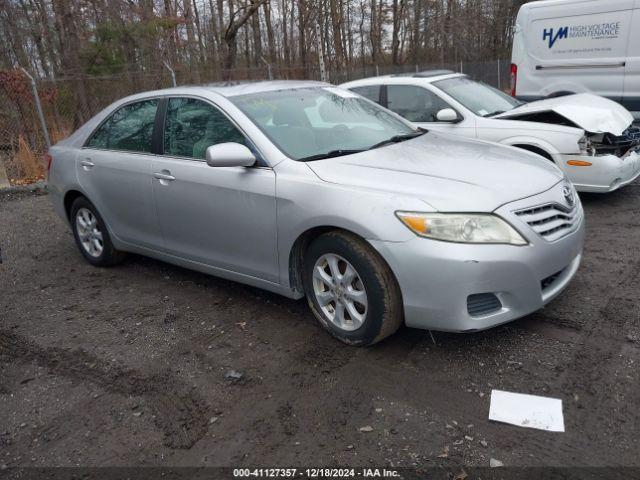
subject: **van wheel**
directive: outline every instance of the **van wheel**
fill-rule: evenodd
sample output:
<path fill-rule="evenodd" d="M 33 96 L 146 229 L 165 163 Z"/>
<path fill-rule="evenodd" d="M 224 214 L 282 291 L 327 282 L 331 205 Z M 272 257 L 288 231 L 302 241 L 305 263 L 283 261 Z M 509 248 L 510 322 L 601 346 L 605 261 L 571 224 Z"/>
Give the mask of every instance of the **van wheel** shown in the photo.
<path fill-rule="evenodd" d="M 115 265 L 124 259 L 125 254 L 119 251 L 114 248 L 103 220 L 95 207 L 89 200 L 84 197 L 79 197 L 73 203 L 70 210 L 70 220 L 73 233 L 77 246 L 87 261 L 93 265 L 102 267 Z"/>
<path fill-rule="evenodd" d="M 575 92 L 567 91 L 560 91 L 558 92 L 554 92 L 548 95 L 544 98 L 555 98 L 572 95 L 576 93 Z"/>
<path fill-rule="evenodd" d="M 306 296 L 311 310 L 323 327 L 342 342 L 356 346 L 367 346 L 378 342 L 395 332 L 400 326 L 403 320 L 402 298 L 396 279 L 387 264 L 373 248 L 355 235 L 340 231 L 333 231 L 320 236 L 312 242 L 305 253 L 303 267 L 303 279 Z"/>

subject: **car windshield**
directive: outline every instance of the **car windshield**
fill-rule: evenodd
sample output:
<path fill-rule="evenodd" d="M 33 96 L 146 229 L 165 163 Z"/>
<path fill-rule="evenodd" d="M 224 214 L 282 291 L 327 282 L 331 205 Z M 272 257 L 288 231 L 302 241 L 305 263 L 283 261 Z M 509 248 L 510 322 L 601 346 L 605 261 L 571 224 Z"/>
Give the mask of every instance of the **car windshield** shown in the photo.
<path fill-rule="evenodd" d="M 423 133 L 377 105 L 351 92 L 333 87 L 313 87 L 249 94 L 232 97 L 229 99 L 248 116 L 274 144 L 290 158 L 301 161 L 315 160 L 345 155 L 409 139 Z"/>
<path fill-rule="evenodd" d="M 433 82 L 433 85 L 446 93 L 464 106 L 478 115 L 486 117 L 509 111 L 523 104 L 516 99 L 494 88 L 482 83 L 474 81 L 465 77 L 454 78 Z"/>

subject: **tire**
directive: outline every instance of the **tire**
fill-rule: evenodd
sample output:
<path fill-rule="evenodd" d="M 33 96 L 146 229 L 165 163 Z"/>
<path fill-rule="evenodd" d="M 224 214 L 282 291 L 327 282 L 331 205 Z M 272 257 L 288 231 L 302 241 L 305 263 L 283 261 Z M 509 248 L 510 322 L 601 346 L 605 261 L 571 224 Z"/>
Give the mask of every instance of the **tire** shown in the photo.
<path fill-rule="evenodd" d="M 545 97 L 547 99 L 557 98 L 565 96 L 573 95 L 576 93 L 569 91 L 557 91 L 559 92 L 554 92 L 550 94 Z"/>
<path fill-rule="evenodd" d="M 124 260 L 125 254 L 115 249 L 112 243 L 104 221 L 95 207 L 86 197 L 79 197 L 73 203 L 70 210 L 70 222 L 76 244 L 78 248 L 88 262 L 94 266 L 103 267 L 112 266 Z"/>
<path fill-rule="evenodd" d="M 305 252 L 303 266 L 303 279 L 305 292 L 311 311 L 323 327 L 339 340 L 347 344 L 357 346 L 368 346 L 376 343 L 396 332 L 403 321 L 403 307 L 400 289 L 396 280 L 388 265 L 372 247 L 355 235 L 341 231 L 333 231 L 317 237 L 309 246 Z M 336 267 L 340 275 L 332 275 Z"/>

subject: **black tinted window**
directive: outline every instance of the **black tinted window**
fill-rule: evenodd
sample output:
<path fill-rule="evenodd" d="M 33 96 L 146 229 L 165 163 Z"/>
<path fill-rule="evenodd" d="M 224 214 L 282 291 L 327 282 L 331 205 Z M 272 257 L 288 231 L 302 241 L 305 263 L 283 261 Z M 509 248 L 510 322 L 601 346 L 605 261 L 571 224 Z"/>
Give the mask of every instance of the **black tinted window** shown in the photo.
<path fill-rule="evenodd" d="M 388 108 L 408 120 L 414 122 L 438 122 L 436 116 L 439 111 L 446 108 L 451 108 L 449 105 L 433 93 L 421 87 L 405 85 L 389 85 L 387 88 L 387 108 Z"/>
<path fill-rule="evenodd" d="M 374 85 L 369 86 L 354 87 L 350 89 L 350 90 L 364 97 L 377 103 L 381 102 L 380 101 L 380 86 Z"/>
<path fill-rule="evenodd" d="M 158 102 L 157 98 L 130 104 L 119 109 L 104 123 L 95 132 L 87 144 L 88 147 L 106 149 L 140 152 L 151 152 L 151 148 L 153 129 Z"/>
<path fill-rule="evenodd" d="M 226 142 L 233 142 L 245 144 L 245 140 L 242 134 L 225 115 L 216 108 L 206 102 L 189 98 L 174 98 L 169 100 L 165 124 L 164 139 L 164 153 L 168 155 L 201 159 L 205 159 L 206 150 L 209 146 Z"/>

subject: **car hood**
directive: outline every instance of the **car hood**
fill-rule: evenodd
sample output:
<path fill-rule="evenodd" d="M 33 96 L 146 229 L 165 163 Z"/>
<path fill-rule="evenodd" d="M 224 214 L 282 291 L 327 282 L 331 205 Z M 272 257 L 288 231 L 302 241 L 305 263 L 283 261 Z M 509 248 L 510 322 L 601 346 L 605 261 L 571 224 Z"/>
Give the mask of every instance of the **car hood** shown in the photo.
<path fill-rule="evenodd" d="M 497 115 L 492 118 L 507 118 L 518 117 L 531 113 L 539 113 L 547 111 L 552 111 L 564 117 L 586 131 L 592 133 L 610 133 L 619 137 L 633 122 L 632 114 L 618 103 L 605 98 L 590 94 L 576 94 L 536 101 L 523 105 L 505 113 Z"/>
<path fill-rule="evenodd" d="M 487 142 L 465 139 L 447 134 L 430 132 L 415 139 L 347 156 L 309 162 L 306 164 L 325 182 L 385 191 L 417 197 L 438 211 L 477 212 L 490 212 L 507 203 L 546 191 L 561 180 L 563 176 L 559 169 L 549 161 L 528 152 Z"/>

